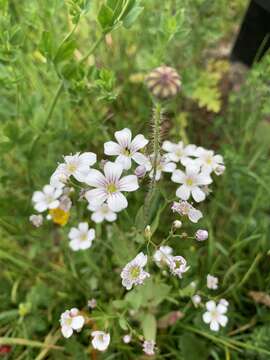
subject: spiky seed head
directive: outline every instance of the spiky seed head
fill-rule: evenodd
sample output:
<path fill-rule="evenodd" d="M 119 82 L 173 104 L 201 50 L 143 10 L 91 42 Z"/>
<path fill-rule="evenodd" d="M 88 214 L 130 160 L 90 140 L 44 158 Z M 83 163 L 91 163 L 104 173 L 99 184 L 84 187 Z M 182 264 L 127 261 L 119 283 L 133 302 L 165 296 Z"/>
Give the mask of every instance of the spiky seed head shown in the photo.
<path fill-rule="evenodd" d="M 163 65 L 157 68 L 150 72 L 150 73 L 146 78 L 146 84 L 152 95 L 158 99 L 162 100 L 166 100 L 176 96 L 179 91 L 180 91 L 181 83 L 180 77 L 177 72 L 174 68 Z"/>

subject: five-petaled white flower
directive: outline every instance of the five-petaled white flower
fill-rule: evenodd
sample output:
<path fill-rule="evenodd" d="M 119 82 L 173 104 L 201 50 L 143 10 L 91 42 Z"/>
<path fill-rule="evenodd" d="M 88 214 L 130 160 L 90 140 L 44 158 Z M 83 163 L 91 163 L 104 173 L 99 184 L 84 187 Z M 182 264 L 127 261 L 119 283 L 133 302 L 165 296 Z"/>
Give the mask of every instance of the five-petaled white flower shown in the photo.
<path fill-rule="evenodd" d="M 177 142 L 179 143 L 175 143 L 168 141 L 164 141 L 164 142 L 162 146 L 163 150 L 167 152 L 168 158 L 172 161 L 176 162 L 180 162 L 184 165 L 185 165 L 191 160 L 189 156 L 195 156 L 197 147 L 196 146 L 191 144 L 186 146 L 184 144 L 182 141 Z"/>
<path fill-rule="evenodd" d="M 169 259 L 169 264 L 170 270 L 172 274 L 179 277 L 180 278 L 182 278 L 183 273 L 184 273 L 189 270 L 189 268 L 191 267 L 187 266 L 187 263 L 184 257 L 180 256 L 170 256 Z"/>
<path fill-rule="evenodd" d="M 129 128 L 125 128 L 120 131 L 116 131 L 114 135 L 117 141 L 118 142 L 111 141 L 104 143 L 104 153 L 107 155 L 117 156 L 116 161 L 117 163 L 121 163 L 124 169 L 127 170 L 131 168 L 131 160 L 133 160 L 140 165 L 146 162 L 146 158 L 139 150 L 143 149 L 149 142 L 142 134 L 138 134 L 132 141 L 132 134 Z"/>
<path fill-rule="evenodd" d="M 93 331 L 91 334 L 92 338 L 93 336 L 92 343 L 93 347 L 98 350 L 100 351 L 104 351 L 108 348 L 110 341 L 110 334 L 102 331 Z"/>
<path fill-rule="evenodd" d="M 224 167 L 223 171 L 225 170 L 223 157 L 220 155 L 215 155 L 214 151 L 205 149 L 202 147 L 197 147 L 195 156 L 197 157 L 192 163 L 202 167 L 202 171 L 204 171 L 210 173 L 220 166 Z"/>
<path fill-rule="evenodd" d="M 165 265 L 169 265 L 170 261 L 170 256 L 172 255 L 173 249 L 169 246 L 160 246 L 160 248 L 154 252 L 153 258 L 155 262 L 158 267 L 164 267 Z"/>
<path fill-rule="evenodd" d="M 103 203 L 103 204 L 95 206 L 89 204 L 87 208 L 93 212 L 91 216 L 92 221 L 93 221 L 96 223 L 100 223 L 104 221 L 105 220 L 111 222 L 115 221 L 117 218 L 117 214 L 110 209 L 106 203 Z"/>
<path fill-rule="evenodd" d="M 189 220 L 194 223 L 197 223 L 203 216 L 202 212 L 201 211 L 194 208 L 191 204 L 186 201 L 182 201 L 178 202 L 174 202 L 171 208 L 173 212 L 176 212 L 182 216 L 188 216 Z"/>
<path fill-rule="evenodd" d="M 122 193 L 122 191 L 131 192 L 137 190 L 139 186 L 137 177 L 134 175 L 129 175 L 122 178 L 121 177 L 123 170 L 123 168 L 121 164 L 111 162 L 107 162 L 104 166 L 104 175 L 98 170 L 91 169 L 87 178 L 86 181 L 87 184 L 95 188 L 96 189 L 89 190 L 85 193 L 85 197 L 92 206 L 97 206 L 103 204 L 106 200 L 109 207 L 113 212 L 118 212 L 126 208 L 128 204 L 126 197 Z"/>
<path fill-rule="evenodd" d="M 172 177 L 172 181 L 178 183 L 183 184 L 176 190 L 176 196 L 184 200 L 188 200 L 191 194 L 195 202 L 202 202 L 206 197 L 205 193 L 200 189 L 200 186 L 211 184 L 212 180 L 208 172 L 201 172 L 199 167 L 187 166 L 185 172 L 178 169 L 173 172 Z"/>
<path fill-rule="evenodd" d="M 209 289 L 216 290 L 218 287 L 218 278 L 209 274 L 207 276 L 207 288 Z"/>
<path fill-rule="evenodd" d="M 145 340 L 143 343 L 143 350 L 145 354 L 151 356 L 155 354 L 155 341 L 153 340 Z"/>
<path fill-rule="evenodd" d="M 85 320 L 83 316 L 79 314 L 79 310 L 76 308 L 72 308 L 71 310 L 67 310 L 63 313 L 61 314 L 60 323 L 61 327 L 61 331 L 64 337 L 68 338 L 72 335 L 74 330 L 78 332 L 81 330 L 84 324 Z"/>
<path fill-rule="evenodd" d="M 207 311 L 203 314 L 203 320 L 206 324 L 210 324 L 210 329 L 213 331 L 218 331 L 220 327 L 220 326 L 225 327 L 228 321 L 228 317 L 224 314 L 227 312 L 228 308 L 222 304 L 220 302 L 218 305 L 212 300 L 207 302 L 205 306 L 206 306 Z"/>
<path fill-rule="evenodd" d="M 87 152 L 80 154 L 79 152 L 73 155 L 64 156 L 64 163 L 59 164 L 57 168 L 51 177 L 50 183 L 55 186 L 61 186 L 61 183 L 65 183 L 71 175 L 78 181 L 83 182 L 86 178 L 89 172 L 91 166 L 95 164 L 97 160 L 97 155 L 91 152 Z"/>
<path fill-rule="evenodd" d="M 121 273 L 122 283 L 123 286 L 128 290 L 130 290 L 134 284 L 134 286 L 142 284 L 149 276 L 150 278 L 150 274 L 145 271 L 144 271 L 143 267 L 146 265 L 147 261 L 147 256 L 146 254 L 145 256 L 143 252 L 141 252 L 130 262 L 126 264 Z"/>
<path fill-rule="evenodd" d="M 49 185 L 45 185 L 42 191 L 35 191 L 33 195 L 32 200 L 34 204 L 34 208 L 39 212 L 43 212 L 48 209 L 53 209 L 58 207 L 59 206 L 59 202 L 58 198 L 60 197 L 62 193 L 62 189 L 58 188 L 54 188 L 53 186 Z"/>
<path fill-rule="evenodd" d="M 169 159 L 167 155 L 159 156 L 158 154 L 156 161 L 156 165 L 155 180 L 158 181 L 160 180 L 162 173 L 162 172 L 166 172 L 171 173 L 176 169 L 176 164 Z M 155 159 L 154 154 L 151 154 L 147 159 L 147 161 L 143 164 L 148 172 L 149 171 L 150 171 L 149 176 L 151 179 L 154 177 L 154 163 Z"/>
<path fill-rule="evenodd" d="M 95 230 L 93 229 L 89 229 L 88 224 L 85 222 L 81 222 L 83 223 L 79 223 L 78 228 L 72 227 L 68 235 L 71 241 L 69 243 L 70 248 L 74 251 L 83 250 L 90 248 L 95 237 Z"/>

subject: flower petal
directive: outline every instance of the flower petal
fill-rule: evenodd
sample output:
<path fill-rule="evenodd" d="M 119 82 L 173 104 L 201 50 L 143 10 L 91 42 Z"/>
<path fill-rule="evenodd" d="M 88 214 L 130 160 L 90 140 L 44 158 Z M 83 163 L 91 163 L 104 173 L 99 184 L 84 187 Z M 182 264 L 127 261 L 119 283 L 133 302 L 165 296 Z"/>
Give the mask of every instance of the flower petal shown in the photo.
<path fill-rule="evenodd" d="M 97 160 L 97 155 L 95 153 L 91 152 L 84 152 L 86 153 L 82 153 L 79 158 L 82 162 L 87 163 L 87 166 L 91 166 L 95 164 Z"/>
<path fill-rule="evenodd" d="M 116 163 L 118 163 L 122 165 L 123 167 L 123 169 L 128 170 L 131 168 L 131 158 L 129 156 L 123 155 L 122 154 L 120 155 L 116 158 Z"/>
<path fill-rule="evenodd" d="M 99 171 L 95 169 L 90 169 L 88 174 L 85 180 L 86 184 L 87 184 L 90 186 L 101 188 L 104 186 L 105 186 L 106 180 L 106 179 L 103 174 Z"/>
<path fill-rule="evenodd" d="M 211 322 L 212 318 L 210 312 L 205 312 L 203 315 L 203 321 L 207 324 Z"/>
<path fill-rule="evenodd" d="M 148 166 L 149 168 L 149 160 L 146 156 L 141 153 L 137 152 L 135 152 L 132 156 L 132 158 L 136 163 L 140 165 L 144 165 L 146 167 Z"/>
<path fill-rule="evenodd" d="M 121 152 L 121 147 L 118 143 L 111 141 L 104 143 L 104 153 L 107 155 L 119 155 Z"/>
<path fill-rule="evenodd" d="M 128 205 L 127 199 L 125 197 L 121 192 L 117 192 L 119 193 L 114 193 L 109 195 L 108 198 L 108 207 L 114 212 L 118 212 L 126 208 Z"/>
<path fill-rule="evenodd" d="M 90 204 L 94 206 L 96 206 L 100 205 L 106 200 L 108 195 L 107 194 L 103 189 L 94 189 L 90 190 L 85 193 L 85 197 Z"/>
<path fill-rule="evenodd" d="M 204 200 L 205 200 L 206 196 L 204 192 L 198 187 L 194 187 L 191 191 L 193 197 L 196 202 L 200 202 Z"/>
<path fill-rule="evenodd" d="M 62 335 L 66 338 L 67 338 L 71 337 L 73 333 L 73 329 L 71 327 L 67 326 L 63 326 L 61 329 Z"/>
<path fill-rule="evenodd" d="M 184 183 L 185 179 L 186 176 L 184 172 L 180 170 L 175 170 L 172 175 L 171 180 L 176 183 Z"/>
<path fill-rule="evenodd" d="M 162 168 L 162 171 L 167 172 L 173 172 L 176 168 L 176 164 L 172 162 L 167 162 L 169 163 L 165 163 Z"/>
<path fill-rule="evenodd" d="M 190 209 L 188 213 L 188 217 L 191 222 L 196 223 L 203 217 L 203 215 L 201 211 L 194 208 Z"/>
<path fill-rule="evenodd" d="M 78 330 L 81 329 L 84 324 L 85 321 L 83 316 L 80 315 L 75 317 L 72 320 L 72 327 L 74 330 Z"/>
<path fill-rule="evenodd" d="M 183 200 L 188 200 L 188 199 L 190 196 L 190 190 L 186 185 L 182 185 L 177 189 L 176 194 L 176 196 L 182 199 Z"/>
<path fill-rule="evenodd" d="M 206 305 L 206 309 L 209 311 L 212 311 L 216 309 L 216 305 L 215 301 L 211 300 L 207 302 L 206 301 L 205 307 Z"/>
<path fill-rule="evenodd" d="M 98 211 L 94 212 L 91 216 L 92 221 L 94 221 L 96 223 L 101 223 L 104 219 L 104 215 L 101 211 Z"/>
<path fill-rule="evenodd" d="M 220 315 L 218 319 L 219 322 L 221 326 L 225 327 L 227 325 L 228 321 L 228 317 L 224 315 Z"/>
<path fill-rule="evenodd" d="M 136 152 L 141 149 L 145 147 L 148 143 L 150 141 L 146 139 L 143 134 L 139 134 L 132 140 L 130 149 L 134 152 Z"/>
<path fill-rule="evenodd" d="M 110 222 L 112 222 L 116 220 L 117 218 L 117 214 L 113 212 L 107 212 L 109 213 L 105 214 L 105 219 Z"/>
<path fill-rule="evenodd" d="M 122 174 L 123 170 L 123 166 L 120 164 L 115 163 L 111 162 L 107 162 L 104 166 L 104 171 L 106 179 L 109 182 L 114 182 L 118 181 Z"/>
<path fill-rule="evenodd" d="M 122 148 L 129 148 L 129 147 L 131 143 L 132 134 L 130 130 L 131 129 L 125 128 L 123 130 L 115 132 L 115 134 L 114 135 L 117 141 Z"/>
<path fill-rule="evenodd" d="M 219 323 L 216 321 L 211 321 L 210 325 L 210 329 L 213 331 L 218 331 L 219 329 Z"/>
<path fill-rule="evenodd" d="M 176 144 L 166 140 L 167 141 L 164 141 L 162 145 L 162 149 L 166 151 L 167 152 L 174 152 L 176 147 Z"/>
<path fill-rule="evenodd" d="M 138 179 L 137 176 L 133 175 L 129 175 L 124 177 L 119 181 L 119 187 L 120 191 L 124 191 L 131 192 L 137 190 L 139 187 L 138 183 Z"/>

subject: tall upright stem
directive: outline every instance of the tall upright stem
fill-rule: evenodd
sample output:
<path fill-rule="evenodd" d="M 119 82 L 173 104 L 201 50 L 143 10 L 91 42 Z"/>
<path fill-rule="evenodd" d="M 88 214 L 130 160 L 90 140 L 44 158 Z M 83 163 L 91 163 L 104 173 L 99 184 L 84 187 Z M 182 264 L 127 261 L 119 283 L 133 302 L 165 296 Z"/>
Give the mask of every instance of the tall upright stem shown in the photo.
<path fill-rule="evenodd" d="M 162 117 L 163 109 L 161 103 L 157 102 L 154 105 L 152 122 L 153 132 L 152 145 L 153 157 L 152 170 L 153 174 L 149 189 L 145 200 L 144 211 L 145 225 L 149 225 L 150 215 L 150 206 L 151 200 L 155 190 L 156 180 L 157 168 L 160 156 L 161 129 Z"/>

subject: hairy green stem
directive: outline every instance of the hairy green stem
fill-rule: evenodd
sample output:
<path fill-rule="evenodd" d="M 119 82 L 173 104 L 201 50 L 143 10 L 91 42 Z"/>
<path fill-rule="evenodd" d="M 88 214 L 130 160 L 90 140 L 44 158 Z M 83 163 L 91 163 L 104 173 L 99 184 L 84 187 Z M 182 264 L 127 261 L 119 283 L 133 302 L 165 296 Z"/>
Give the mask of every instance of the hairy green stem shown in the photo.
<path fill-rule="evenodd" d="M 153 129 L 153 137 L 152 141 L 153 157 L 152 170 L 153 174 L 152 178 L 148 192 L 146 196 L 144 210 L 145 225 L 149 224 L 150 216 L 150 211 L 149 211 L 151 200 L 155 190 L 156 180 L 157 168 L 160 155 L 160 150 L 161 130 L 162 116 L 163 110 L 162 105 L 158 102 L 157 101 L 154 105 L 153 114 L 153 119 L 152 117 L 153 125 L 152 123 Z"/>

